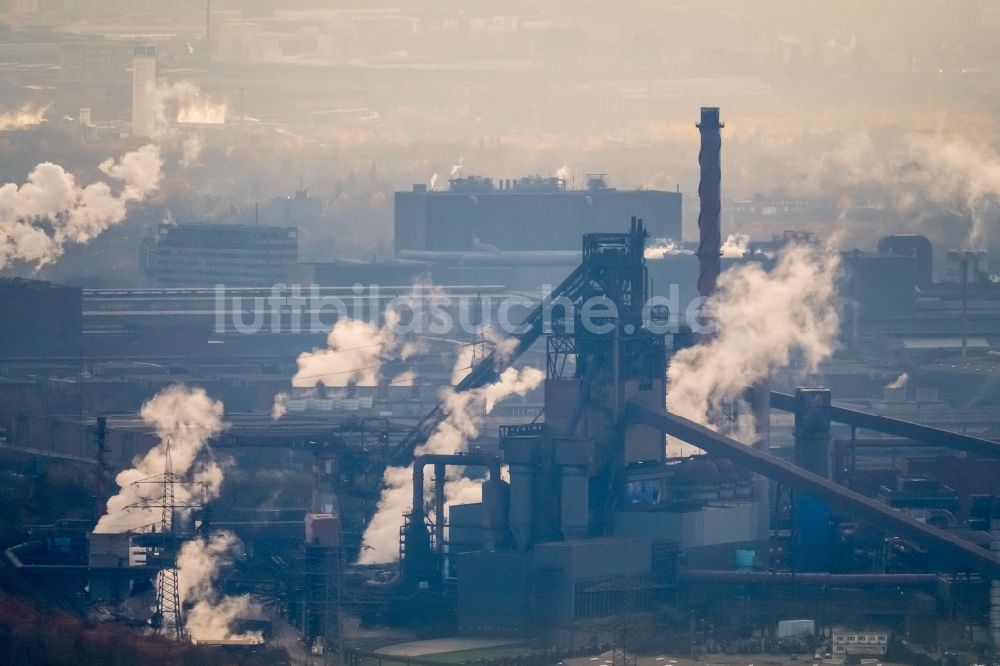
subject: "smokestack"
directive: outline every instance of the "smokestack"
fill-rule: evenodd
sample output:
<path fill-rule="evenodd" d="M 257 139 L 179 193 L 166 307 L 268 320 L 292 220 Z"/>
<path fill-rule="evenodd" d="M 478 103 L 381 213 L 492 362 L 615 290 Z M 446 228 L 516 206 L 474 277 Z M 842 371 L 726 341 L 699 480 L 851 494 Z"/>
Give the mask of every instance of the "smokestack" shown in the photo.
<path fill-rule="evenodd" d="M 133 54 L 132 111 L 132 135 L 139 137 L 151 137 L 156 129 L 156 56 L 155 46 L 151 44 L 134 45 Z"/>
<path fill-rule="evenodd" d="M 211 52 L 212 48 L 211 37 L 211 0 L 206 0 L 205 23 L 205 60 L 206 68 L 210 67 L 211 63 Z M 241 122 L 242 120 L 242 106 L 241 108 Z"/>
<path fill-rule="evenodd" d="M 96 434 L 97 446 L 97 464 L 98 466 L 96 478 L 96 515 L 98 519 L 106 513 L 107 509 L 106 484 L 106 479 L 108 472 L 106 457 L 107 447 L 106 439 L 107 427 L 107 420 L 105 416 L 98 416 L 96 424 L 97 430 Z"/>
<path fill-rule="evenodd" d="M 700 210 L 698 222 L 700 237 L 697 254 L 699 259 L 698 293 L 701 298 L 705 300 L 714 294 L 720 270 L 721 242 L 721 164 L 720 160 L 721 146 L 721 130 L 725 125 L 719 121 L 719 107 L 701 107 L 701 122 L 697 124 L 701 137 L 701 146 L 699 154 L 700 176 L 699 192 Z"/>
<path fill-rule="evenodd" d="M 832 478 L 832 461 L 830 451 L 831 395 L 829 388 L 797 388 L 795 396 L 794 460 L 797 465 L 826 479 Z M 829 571 L 830 530 L 829 523 L 831 510 L 828 504 L 819 498 L 802 493 L 795 497 L 793 511 L 794 536 L 795 540 L 794 551 L 797 568 L 804 571 Z"/>

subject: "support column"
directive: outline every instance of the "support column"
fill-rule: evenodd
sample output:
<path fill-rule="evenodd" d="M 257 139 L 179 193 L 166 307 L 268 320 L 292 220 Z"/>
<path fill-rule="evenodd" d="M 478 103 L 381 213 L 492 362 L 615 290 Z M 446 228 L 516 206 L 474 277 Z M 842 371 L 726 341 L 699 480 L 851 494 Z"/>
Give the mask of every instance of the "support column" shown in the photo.
<path fill-rule="evenodd" d="M 587 537 L 589 532 L 589 483 L 586 466 L 566 465 L 561 467 L 561 529 L 564 539 L 569 540 L 581 539 Z"/>
<path fill-rule="evenodd" d="M 490 477 L 482 486 L 483 517 L 483 533 L 482 548 L 486 551 L 492 551 L 502 548 L 509 543 L 509 504 L 510 490 L 509 485 L 500 478 L 499 471 L 495 472 L 491 470 Z"/>
<path fill-rule="evenodd" d="M 795 397 L 795 441 L 794 458 L 797 465 L 827 479 L 831 478 L 830 431 L 830 419 L 831 395 L 829 390 L 824 388 L 798 388 Z M 794 505 L 795 512 L 793 525 L 796 568 L 805 571 L 829 571 L 829 554 L 831 539 L 830 506 L 824 501 L 810 495 L 796 494 Z"/>
<path fill-rule="evenodd" d="M 527 551 L 532 543 L 533 522 L 532 518 L 534 509 L 533 499 L 534 465 L 518 465 L 510 464 L 510 527 L 516 548 L 521 551 Z"/>
<path fill-rule="evenodd" d="M 1000 658 L 1000 579 L 994 578 L 991 582 L 990 592 L 989 615 L 990 644 L 994 661 Z M 990 524 L 991 528 L 990 532 L 991 538 L 990 550 L 1000 557 L 1000 516 L 995 512 L 991 511 Z M 995 498 L 994 503 L 999 502 Z"/>
<path fill-rule="evenodd" d="M 445 495 L 446 467 L 444 463 L 435 463 L 434 467 L 435 483 L 435 549 L 437 553 L 444 553 L 445 529 Z"/>
<path fill-rule="evenodd" d="M 430 535 L 426 527 L 423 496 L 424 488 L 423 474 L 426 463 L 422 457 L 416 457 L 413 466 L 413 504 L 403 540 L 404 550 L 401 563 L 404 586 L 414 589 L 422 584 L 436 582 L 437 575 L 435 561 L 430 548 Z"/>
<path fill-rule="evenodd" d="M 424 477 L 423 473 L 425 464 L 422 458 L 418 457 L 414 462 L 413 466 L 412 481 L 412 495 L 411 522 L 419 518 L 418 522 L 424 523 Z"/>
<path fill-rule="evenodd" d="M 539 437 L 512 437 L 502 440 L 501 445 L 504 452 L 504 458 L 509 467 L 510 478 L 509 499 L 509 525 L 515 548 L 524 553 L 531 548 L 535 529 L 536 498 L 535 487 L 538 464 L 536 460 L 536 453 L 543 440 Z"/>

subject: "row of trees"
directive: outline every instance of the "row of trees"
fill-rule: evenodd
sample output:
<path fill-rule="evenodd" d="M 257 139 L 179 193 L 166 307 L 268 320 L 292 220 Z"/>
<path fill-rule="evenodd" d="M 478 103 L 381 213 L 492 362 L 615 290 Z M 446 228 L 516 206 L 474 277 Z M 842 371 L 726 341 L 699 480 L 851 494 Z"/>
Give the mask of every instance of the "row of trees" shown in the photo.
<path fill-rule="evenodd" d="M 31 601 L 0 590 L 0 664 L 16 664 L 22 666 L 69 664 L 84 666 L 187 665 L 191 666 L 241 664 L 271 664 L 287 662 L 284 652 L 236 653 L 223 649 L 176 642 L 135 629 L 111 623 L 90 624 L 71 614 L 51 609 L 43 609 Z"/>

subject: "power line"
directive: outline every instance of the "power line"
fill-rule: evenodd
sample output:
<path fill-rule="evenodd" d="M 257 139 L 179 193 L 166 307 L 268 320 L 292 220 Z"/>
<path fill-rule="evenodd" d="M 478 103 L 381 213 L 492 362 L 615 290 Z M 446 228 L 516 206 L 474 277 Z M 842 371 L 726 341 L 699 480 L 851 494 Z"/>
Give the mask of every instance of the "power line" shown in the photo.
<path fill-rule="evenodd" d="M 377 369 L 381 367 L 380 365 L 372 365 L 341 371 L 334 371 L 308 375 L 294 375 L 292 379 L 294 381 L 297 379 L 303 379 L 320 378 L 333 375 L 350 374 L 372 369 Z"/>

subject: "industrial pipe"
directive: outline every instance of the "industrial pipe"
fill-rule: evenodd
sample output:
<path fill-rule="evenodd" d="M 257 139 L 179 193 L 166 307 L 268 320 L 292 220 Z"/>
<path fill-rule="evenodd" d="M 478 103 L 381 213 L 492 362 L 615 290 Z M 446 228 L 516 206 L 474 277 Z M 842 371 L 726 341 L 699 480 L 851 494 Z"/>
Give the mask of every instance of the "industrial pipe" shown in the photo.
<path fill-rule="evenodd" d="M 939 578 L 938 574 L 909 573 L 891 574 L 838 574 L 811 572 L 710 570 L 683 569 L 678 572 L 678 578 L 684 582 L 784 585 L 816 585 L 850 587 L 887 586 L 911 586 L 936 584 Z"/>
<path fill-rule="evenodd" d="M 651 426 L 711 453 L 727 459 L 750 470 L 827 501 L 831 504 L 883 528 L 919 542 L 957 567 L 968 567 L 992 578 L 1000 578 L 1000 557 L 950 533 L 927 524 L 876 500 L 867 497 L 799 467 L 791 463 L 754 449 L 699 424 L 661 409 L 653 409 L 629 402 L 626 412 L 626 421 Z"/>
<path fill-rule="evenodd" d="M 937 446 L 965 451 L 980 456 L 1000 458 L 1000 443 L 898 419 L 868 413 L 840 406 L 833 405 L 830 409 L 830 417 L 832 421 L 870 430 L 928 443 Z M 793 395 L 777 392 L 771 392 L 771 408 L 789 412 L 795 412 L 795 399 Z"/>

